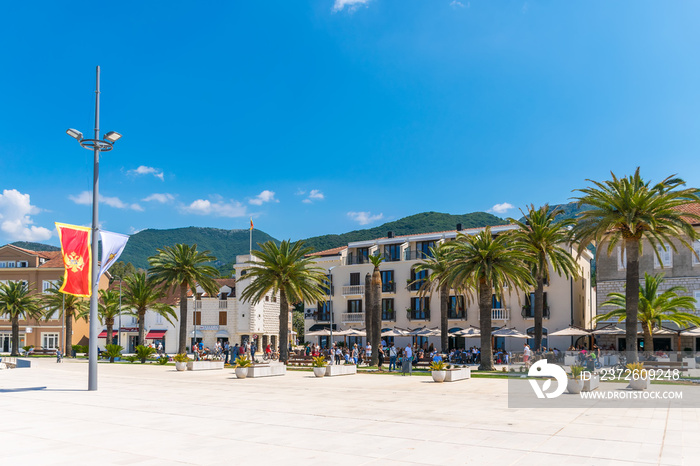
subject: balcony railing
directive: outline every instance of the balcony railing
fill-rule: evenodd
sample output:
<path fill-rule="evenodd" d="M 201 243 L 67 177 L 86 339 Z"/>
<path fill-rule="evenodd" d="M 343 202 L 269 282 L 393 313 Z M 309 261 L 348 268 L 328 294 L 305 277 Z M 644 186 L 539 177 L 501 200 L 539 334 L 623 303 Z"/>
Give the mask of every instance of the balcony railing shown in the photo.
<path fill-rule="evenodd" d="M 426 280 L 422 279 L 424 280 L 418 280 L 409 282 L 407 285 L 407 289 L 410 291 L 419 291 Z"/>
<path fill-rule="evenodd" d="M 396 312 L 392 311 L 390 312 L 382 312 L 382 315 L 381 320 L 384 321 L 391 321 L 395 322 L 396 320 Z"/>
<path fill-rule="evenodd" d="M 195 300 L 195 309 L 201 309 L 202 307 L 202 301 L 200 300 Z"/>
<path fill-rule="evenodd" d="M 364 312 L 357 312 L 355 313 L 341 313 L 341 322 L 344 323 L 363 323 L 364 321 Z"/>
<path fill-rule="evenodd" d="M 384 262 L 392 262 L 401 261 L 401 254 L 395 254 L 385 253 L 381 256 L 383 256 Z"/>
<path fill-rule="evenodd" d="M 432 257 L 429 252 L 420 251 L 414 250 L 406 250 L 404 253 L 404 260 L 422 260 L 427 258 Z"/>
<path fill-rule="evenodd" d="M 365 289 L 364 285 L 347 285 L 342 287 L 342 292 L 343 296 L 362 295 L 364 295 Z"/>
<path fill-rule="evenodd" d="M 219 300 L 219 309 L 227 309 L 228 307 L 228 301 L 226 300 Z"/>
<path fill-rule="evenodd" d="M 426 320 L 430 320 L 430 311 L 429 309 L 427 310 L 418 311 L 414 310 L 412 311 L 407 313 L 408 320 L 411 321 Z"/>
<path fill-rule="evenodd" d="M 495 321 L 500 320 L 505 321 L 510 320 L 510 313 L 508 308 L 499 308 L 495 309 L 491 309 L 491 319 Z"/>
<path fill-rule="evenodd" d="M 467 314 L 466 310 L 462 310 L 458 311 L 450 309 L 449 311 L 448 309 L 448 319 L 455 319 L 466 320 L 467 318 Z"/>
<path fill-rule="evenodd" d="M 318 322 L 330 322 L 330 313 L 328 312 L 324 312 L 326 313 L 317 313 L 315 316 L 315 320 Z"/>
<path fill-rule="evenodd" d="M 533 319 L 534 317 L 534 310 L 533 308 L 528 306 L 524 306 L 521 312 L 521 316 L 526 319 Z M 543 310 L 543 318 L 548 319 L 550 318 L 550 310 L 549 306 L 546 306 Z"/>
<path fill-rule="evenodd" d="M 358 256 L 354 255 L 350 256 L 350 255 L 345 258 L 344 265 L 350 265 L 367 264 L 371 264 L 369 258 L 362 255 Z"/>
<path fill-rule="evenodd" d="M 382 284 L 382 292 L 387 293 L 395 293 L 396 291 L 396 286 L 394 282 L 390 282 L 392 283 L 388 283 Z"/>

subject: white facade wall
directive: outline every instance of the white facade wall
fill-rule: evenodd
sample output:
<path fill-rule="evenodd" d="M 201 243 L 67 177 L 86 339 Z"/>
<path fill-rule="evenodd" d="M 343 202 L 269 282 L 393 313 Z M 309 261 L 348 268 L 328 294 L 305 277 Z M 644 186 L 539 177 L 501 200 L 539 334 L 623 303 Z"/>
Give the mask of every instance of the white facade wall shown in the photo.
<path fill-rule="evenodd" d="M 411 307 L 411 298 L 420 297 L 418 292 L 407 289 L 407 283 L 411 278 L 411 270 L 421 261 L 414 258 L 417 244 L 423 241 L 433 240 L 437 242 L 448 241 L 457 236 L 455 231 L 438 234 L 430 234 L 350 243 L 346 249 L 334 256 L 318 258 L 317 262 L 319 266 L 331 271 L 333 286 L 332 306 L 333 322 L 338 330 L 365 327 L 364 316 L 366 305 L 364 294 L 364 276 L 374 270 L 371 263 L 357 264 L 358 248 L 369 248 L 370 255 L 377 251 L 383 255 L 385 251 L 384 246 L 391 244 L 401 244 L 399 261 L 383 261 L 380 267 L 381 271 L 394 270 L 395 292 L 382 292 L 382 298 L 394 298 L 395 320 L 383 320 L 382 328 L 398 327 L 405 329 L 412 329 L 424 326 L 440 328 L 440 294 L 436 290 L 429 298 L 430 319 L 421 320 L 409 319 L 406 309 Z M 590 328 L 596 300 L 594 289 L 590 287 L 591 255 L 585 252 L 578 261 L 581 269 L 582 278 L 570 279 L 551 273 L 551 283 L 545 287 L 551 317 L 543 319 L 543 327 L 551 333 L 573 324 Z M 507 294 L 500 307 L 492 311 L 493 327 L 513 327 L 524 333 L 534 326 L 534 318 L 522 317 L 522 307 L 525 303 L 526 291 L 512 291 Z M 479 326 L 479 315 L 478 304 L 473 297 L 467 304 L 466 319 L 449 319 L 449 328 L 466 328 L 470 326 Z M 317 324 L 327 325 L 331 322 L 319 320 L 316 303 L 305 303 L 305 329 Z M 362 311 L 361 321 L 353 322 L 358 316 L 348 314 L 348 300 L 362 300 Z M 570 337 L 551 337 L 547 343 L 551 347 L 566 349 L 572 342 Z M 522 349 L 524 341 L 510 338 L 504 341 L 506 349 L 513 351 Z M 350 287 L 351 273 L 359 273 L 359 287 Z M 479 338 L 457 342 L 467 346 L 480 346 Z M 403 345 L 411 341 L 412 337 L 395 337 L 396 345 Z M 427 342 L 439 347 L 440 337 L 430 337 Z M 318 343 L 318 337 L 306 337 L 307 341 Z M 474 234 L 481 230 L 474 229 L 464 233 Z"/>

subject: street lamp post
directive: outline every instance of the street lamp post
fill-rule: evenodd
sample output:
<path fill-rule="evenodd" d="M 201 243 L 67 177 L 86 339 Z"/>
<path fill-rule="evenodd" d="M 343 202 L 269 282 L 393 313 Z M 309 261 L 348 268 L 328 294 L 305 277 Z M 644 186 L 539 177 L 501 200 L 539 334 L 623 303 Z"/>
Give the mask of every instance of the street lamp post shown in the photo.
<path fill-rule="evenodd" d="M 330 317 L 330 342 L 329 347 L 332 348 L 333 346 L 333 322 L 332 289 L 332 277 L 331 273 L 335 266 L 328 268 L 328 298 L 329 296 L 328 305 Z M 333 358 L 330 359 L 333 361 Z"/>
<path fill-rule="evenodd" d="M 122 136 L 118 132 L 111 131 L 105 134 L 103 139 L 99 139 L 99 108 L 100 86 L 100 67 L 96 66 L 95 116 L 94 139 L 83 138 L 83 134 L 75 129 L 68 129 L 67 134 L 76 139 L 82 147 L 93 151 L 94 158 L 93 165 L 92 235 L 91 239 L 92 267 L 92 288 L 90 298 L 89 325 L 89 357 L 88 390 L 93 391 L 97 390 L 97 338 L 99 334 L 97 304 L 99 267 L 96 266 L 98 251 L 98 210 L 99 188 L 99 153 L 111 151 L 114 143 Z M 106 335 L 106 341 L 110 341 L 111 335 Z"/>

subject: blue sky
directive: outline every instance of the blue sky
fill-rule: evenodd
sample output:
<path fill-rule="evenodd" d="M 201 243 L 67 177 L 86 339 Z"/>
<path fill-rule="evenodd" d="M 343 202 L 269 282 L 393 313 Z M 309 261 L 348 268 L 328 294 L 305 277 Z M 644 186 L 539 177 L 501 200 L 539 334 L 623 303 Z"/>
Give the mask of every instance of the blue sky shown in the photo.
<path fill-rule="evenodd" d="M 500 216 L 515 216 L 524 205 L 566 202 L 588 179 L 607 180 L 611 170 L 622 176 L 641 166 L 643 176 L 655 180 L 677 172 L 692 186 L 700 186 L 698 163 L 700 91 L 700 30 L 696 24 L 700 7 L 696 2 L 486 1 L 297 0 L 293 1 L 151 2 L 12 2 L 4 5 L 0 21 L 0 41 L 4 43 L 0 84 L 0 241 L 33 240 L 57 244 L 53 221 L 89 225 L 92 155 L 64 133 L 71 126 L 88 135 L 93 129 L 95 65 L 102 66 L 101 128 L 121 132 L 124 137 L 101 159 L 100 222 L 104 229 L 123 233 L 188 226 L 247 228 L 250 215 L 257 227 L 280 239 L 344 232 L 425 211 L 460 213 L 490 210 Z"/>

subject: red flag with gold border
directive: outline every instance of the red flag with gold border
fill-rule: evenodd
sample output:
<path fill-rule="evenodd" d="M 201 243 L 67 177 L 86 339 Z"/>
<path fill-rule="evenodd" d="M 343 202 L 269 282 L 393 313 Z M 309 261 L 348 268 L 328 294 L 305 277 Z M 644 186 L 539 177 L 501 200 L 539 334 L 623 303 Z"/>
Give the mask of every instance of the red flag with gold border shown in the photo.
<path fill-rule="evenodd" d="M 65 269 L 63 284 L 59 291 L 77 296 L 85 297 L 89 297 L 91 293 L 92 262 L 91 257 L 90 239 L 91 228 L 59 223 L 56 224 L 61 245 L 61 251 Z"/>

